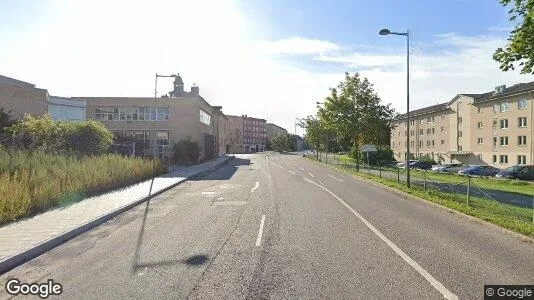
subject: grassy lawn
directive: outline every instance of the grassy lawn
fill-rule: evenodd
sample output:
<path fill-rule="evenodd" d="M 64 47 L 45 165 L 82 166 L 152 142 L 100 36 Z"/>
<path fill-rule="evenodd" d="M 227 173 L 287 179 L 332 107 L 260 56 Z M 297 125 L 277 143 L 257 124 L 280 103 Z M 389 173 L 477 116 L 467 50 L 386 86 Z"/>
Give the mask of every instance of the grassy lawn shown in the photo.
<path fill-rule="evenodd" d="M 32 153 L 24 151 L 6 151 L 0 150 L 0 224 L 33 215 L 51 208 L 59 206 L 65 206 L 88 197 L 129 185 L 152 177 L 152 162 L 146 159 L 125 157 L 113 154 L 97 156 L 81 156 L 83 157 L 45 154 L 36 152 Z M 157 161 L 155 171 L 157 175 L 166 172 L 166 167 Z"/>
<path fill-rule="evenodd" d="M 347 173 L 372 180 L 414 196 L 430 201 L 474 217 L 484 220 L 525 235 L 534 237 L 533 209 L 525 208 L 495 202 L 485 198 L 474 197 L 470 197 L 468 206 L 465 195 L 433 191 L 430 190 L 426 191 L 416 185 L 409 189 L 402 183 L 398 183 L 394 180 L 379 177 L 374 175 L 356 171 L 352 168 L 346 168 L 342 166 L 329 166 L 332 168 Z M 460 183 L 463 178 L 459 176 L 438 175 L 449 177 L 453 180 L 458 179 Z M 513 183 L 505 182 L 501 184 L 513 185 Z M 495 189 L 495 183 L 489 187 Z M 492 182 L 491 178 L 483 180 Z"/>

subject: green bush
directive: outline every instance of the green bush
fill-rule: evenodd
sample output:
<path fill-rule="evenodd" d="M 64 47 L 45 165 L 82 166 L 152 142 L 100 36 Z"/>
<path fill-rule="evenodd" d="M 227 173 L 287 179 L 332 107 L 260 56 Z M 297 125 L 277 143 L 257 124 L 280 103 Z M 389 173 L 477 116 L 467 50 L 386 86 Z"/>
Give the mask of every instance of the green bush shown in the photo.
<path fill-rule="evenodd" d="M 197 141 L 192 141 L 190 137 L 187 138 L 178 142 L 174 146 L 174 153 L 173 158 L 175 163 L 182 164 L 186 164 L 196 162 L 198 161 L 200 153 L 200 147 Z"/>
<path fill-rule="evenodd" d="M 152 162 L 146 159 L 126 157 L 114 154 L 109 154 L 97 156 L 83 156 L 48 154 L 41 151 L 16 151 L 0 151 L 0 224 L 25 217 L 61 205 L 66 205 L 84 198 L 136 183 L 152 177 Z M 166 168 L 157 160 L 154 165 L 156 175 L 166 172 Z"/>
<path fill-rule="evenodd" d="M 92 120 L 77 122 L 53 121 L 48 114 L 38 118 L 28 114 L 7 129 L 15 138 L 19 147 L 25 149 L 42 151 L 46 153 L 62 153 L 64 154 L 74 152 L 79 154 L 94 155 L 105 153 L 113 142 L 113 134 L 100 123 Z"/>

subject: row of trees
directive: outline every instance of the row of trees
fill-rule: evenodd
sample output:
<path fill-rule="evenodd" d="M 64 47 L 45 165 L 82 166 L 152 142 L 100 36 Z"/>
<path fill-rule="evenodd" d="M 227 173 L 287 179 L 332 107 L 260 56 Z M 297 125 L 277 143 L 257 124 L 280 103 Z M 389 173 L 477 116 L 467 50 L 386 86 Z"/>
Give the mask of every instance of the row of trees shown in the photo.
<path fill-rule="evenodd" d="M 296 142 L 297 144 L 297 136 L 286 133 L 281 132 L 279 133 L 273 134 L 273 136 L 269 139 L 268 144 L 268 149 L 280 152 L 291 151 L 296 151 L 297 149 Z"/>
<path fill-rule="evenodd" d="M 390 104 L 384 105 L 367 78 L 362 77 L 356 72 L 353 76 L 345 72 L 345 79 L 335 88 L 330 88 L 330 95 L 325 100 L 315 116 L 309 116 L 301 120 L 300 126 L 306 129 L 305 141 L 316 150 L 333 152 L 346 151 L 359 162 L 363 157 L 360 152 L 360 147 L 365 144 L 379 145 L 381 151 L 391 153 L 388 146 L 390 141 L 390 133 L 393 125 L 391 121 L 396 114 Z"/>

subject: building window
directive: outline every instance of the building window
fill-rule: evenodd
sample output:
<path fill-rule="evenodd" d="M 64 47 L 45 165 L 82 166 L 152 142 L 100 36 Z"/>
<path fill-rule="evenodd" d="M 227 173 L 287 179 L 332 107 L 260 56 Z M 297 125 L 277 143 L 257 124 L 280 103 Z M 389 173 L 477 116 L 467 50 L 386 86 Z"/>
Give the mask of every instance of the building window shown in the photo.
<path fill-rule="evenodd" d="M 441 140 L 441 145 L 444 145 L 445 144 L 445 140 Z"/>
<path fill-rule="evenodd" d="M 411 130 L 410 132 L 410 136 L 414 136 L 414 130 Z"/>
<path fill-rule="evenodd" d="M 423 141 L 420 141 L 419 143 L 419 147 L 423 147 L 424 143 L 423 145 Z"/>
<path fill-rule="evenodd" d="M 156 110 L 156 120 L 158 121 L 162 121 L 169 120 L 169 108 L 167 107 L 157 107 Z"/>
<path fill-rule="evenodd" d="M 462 124 L 463 120 L 463 118 L 462 117 L 458 117 L 458 124 Z"/>
<path fill-rule="evenodd" d="M 462 137 L 463 134 L 462 131 L 458 131 L 458 137 Z"/>
<path fill-rule="evenodd" d="M 508 129 L 508 119 L 503 119 L 501 120 L 500 121 L 500 129 Z"/>
<path fill-rule="evenodd" d="M 519 117 L 518 120 L 518 127 L 527 127 L 527 117 Z"/>
<path fill-rule="evenodd" d="M 428 128 L 427 131 L 427 135 L 430 135 L 431 133 L 431 128 Z"/>
<path fill-rule="evenodd" d="M 420 120 L 420 124 L 424 124 L 424 120 L 422 117 Z"/>
<path fill-rule="evenodd" d="M 478 144 L 482 144 L 483 142 L 483 138 L 478 138 L 477 141 Z"/>
<path fill-rule="evenodd" d="M 495 104 L 494 106 L 493 104 L 493 109 L 494 113 L 500 112 L 499 111 L 500 105 L 499 104 Z"/>
<path fill-rule="evenodd" d="M 500 163 L 503 164 L 507 164 L 508 162 L 508 155 L 500 155 L 499 158 Z"/>
<path fill-rule="evenodd" d="M 412 120 L 410 121 L 411 125 L 415 125 L 415 120 Z"/>
<path fill-rule="evenodd" d="M 493 155 L 492 157 L 492 161 L 495 165 L 497 162 L 497 155 Z"/>
<path fill-rule="evenodd" d="M 496 138 L 498 137 L 493 137 L 493 146 L 497 146 L 498 139 Z"/>
<path fill-rule="evenodd" d="M 526 146 L 527 144 L 527 136 L 525 135 L 521 135 L 523 136 L 518 136 L 518 146 Z"/>
<path fill-rule="evenodd" d="M 424 134 L 424 130 L 422 129 L 420 129 L 420 136 L 423 136 Z"/>
<path fill-rule="evenodd" d="M 427 123 L 431 123 L 432 119 L 433 118 L 429 116 L 428 118 L 427 116 Z"/>
<path fill-rule="evenodd" d="M 201 109 L 200 110 L 200 122 L 208 126 L 211 124 L 211 117 L 208 113 Z"/>
<path fill-rule="evenodd" d="M 432 146 L 436 145 L 435 144 L 435 140 L 432 140 L 431 143 Z"/>
<path fill-rule="evenodd" d="M 477 107 L 477 113 L 481 114 L 480 113 L 482 112 L 482 108 L 481 107 Z"/>
<path fill-rule="evenodd" d="M 462 145 L 458 145 L 458 151 L 463 151 L 463 149 Z"/>
<path fill-rule="evenodd" d="M 500 137 L 500 145 L 503 146 L 508 146 L 508 137 L 506 136 L 504 137 Z"/>
<path fill-rule="evenodd" d="M 444 132 L 444 127 L 441 127 L 440 130 L 442 132 Z"/>
<path fill-rule="evenodd" d="M 482 122 L 478 122 L 477 127 L 480 128 L 478 129 L 483 128 L 483 123 Z"/>
<path fill-rule="evenodd" d="M 521 165 L 524 164 L 522 165 L 526 164 L 526 156 L 524 155 L 518 155 L 517 158 L 517 164 Z"/>
<path fill-rule="evenodd" d="M 527 108 L 527 100 L 525 99 L 521 99 L 519 100 L 518 101 L 518 108 L 519 110 Z"/>
<path fill-rule="evenodd" d="M 477 155 L 478 159 L 482 161 L 483 159 L 482 158 L 482 154 L 479 154 Z"/>
<path fill-rule="evenodd" d="M 500 112 L 504 112 L 509 111 L 509 104 L 508 102 L 504 102 L 500 104 Z"/>
<path fill-rule="evenodd" d="M 497 120 L 493 120 L 493 129 L 496 129 L 497 127 L 498 121 Z"/>
<path fill-rule="evenodd" d="M 126 131 L 126 135 L 130 137 L 135 138 L 136 142 L 140 143 L 143 145 L 143 149 L 146 150 L 150 149 L 151 145 L 150 135 L 150 131 L 146 130 L 139 130 L 137 131 Z"/>

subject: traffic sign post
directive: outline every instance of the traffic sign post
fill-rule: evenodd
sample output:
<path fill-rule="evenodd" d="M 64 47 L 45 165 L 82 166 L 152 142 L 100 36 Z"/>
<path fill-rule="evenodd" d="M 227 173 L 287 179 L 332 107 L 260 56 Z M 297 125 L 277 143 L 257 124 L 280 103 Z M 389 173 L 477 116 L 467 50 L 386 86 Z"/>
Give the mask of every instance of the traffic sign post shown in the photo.
<path fill-rule="evenodd" d="M 378 151 L 376 146 L 371 144 L 364 144 L 366 145 L 362 145 L 360 149 L 362 153 L 363 152 L 366 153 L 367 158 L 368 172 L 369 174 L 370 172 L 369 154 L 371 152 L 376 152 Z"/>

